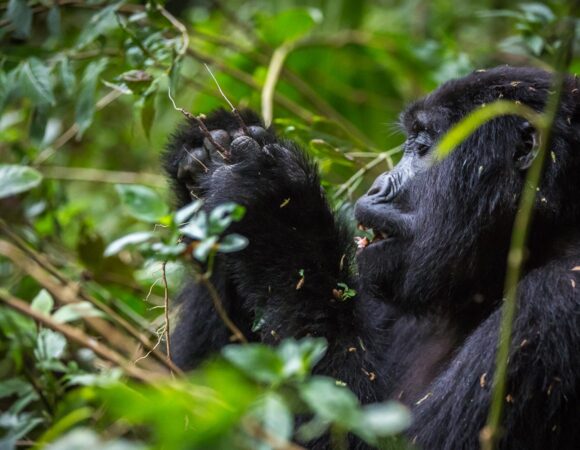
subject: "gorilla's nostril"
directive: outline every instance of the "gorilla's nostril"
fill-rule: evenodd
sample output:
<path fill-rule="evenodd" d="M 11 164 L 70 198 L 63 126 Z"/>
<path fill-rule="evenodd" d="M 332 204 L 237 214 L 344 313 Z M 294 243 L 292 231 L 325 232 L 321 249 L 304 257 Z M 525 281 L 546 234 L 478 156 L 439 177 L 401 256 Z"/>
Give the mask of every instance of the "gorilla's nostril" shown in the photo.
<path fill-rule="evenodd" d="M 372 196 L 378 194 L 380 192 L 380 188 L 378 187 L 373 187 L 368 191 L 367 195 Z"/>

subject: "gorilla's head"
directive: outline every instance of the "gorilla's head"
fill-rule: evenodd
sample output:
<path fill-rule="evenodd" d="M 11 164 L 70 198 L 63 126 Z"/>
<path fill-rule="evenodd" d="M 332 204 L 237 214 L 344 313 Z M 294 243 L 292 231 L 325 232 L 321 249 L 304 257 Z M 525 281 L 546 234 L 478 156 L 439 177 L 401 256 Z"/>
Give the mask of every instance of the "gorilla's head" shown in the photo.
<path fill-rule="evenodd" d="M 447 82 L 428 96 L 411 105 L 401 116 L 401 123 L 407 136 L 402 159 L 393 170 L 378 177 L 368 192 L 356 203 L 355 216 L 361 226 L 374 229 L 375 239 L 357 255 L 362 286 L 378 297 L 386 298 L 411 311 L 428 310 L 427 306 L 460 308 L 467 302 L 490 303 L 500 301 L 513 222 L 528 169 L 537 153 L 539 137 L 535 129 L 523 118 L 514 116 L 498 117 L 482 126 L 441 162 L 435 162 L 433 153 L 434 145 L 449 128 L 474 109 L 499 99 L 521 102 L 540 112 L 552 90 L 550 73 L 536 69 L 501 67 L 475 72 L 464 78 Z M 534 254 L 546 257 L 559 234 L 580 231 L 580 116 L 578 84 L 572 77 L 565 82 L 559 114 L 553 126 L 543 175 L 537 195 L 528 261 L 531 266 Z"/>

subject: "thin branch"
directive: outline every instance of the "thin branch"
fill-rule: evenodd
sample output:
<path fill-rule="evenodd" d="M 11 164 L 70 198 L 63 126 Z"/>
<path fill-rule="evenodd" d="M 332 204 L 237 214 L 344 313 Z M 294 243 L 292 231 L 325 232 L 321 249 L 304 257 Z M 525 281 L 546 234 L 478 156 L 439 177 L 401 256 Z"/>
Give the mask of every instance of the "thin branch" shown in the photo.
<path fill-rule="evenodd" d="M 216 149 L 217 153 L 223 158 L 221 159 L 228 160 L 227 155 L 229 151 L 219 144 L 213 137 L 203 121 L 201 117 L 195 116 L 183 108 L 177 106 L 171 94 L 170 88 L 168 88 L 168 96 L 175 110 L 181 113 L 188 119 L 197 123 L 203 134 L 208 140 Z"/>
<path fill-rule="evenodd" d="M 178 50 L 178 54 L 176 60 L 181 59 L 185 54 L 189 46 L 189 35 L 186 27 L 159 3 L 157 3 L 157 9 L 172 25 L 175 28 L 179 31 L 182 37 L 182 47 Z"/>
<path fill-rule="evenodd" d="M 16 311 L 33 319 L 37 322 L 49 328 L 62 334 L 69 340 L 75 342 L 83 347 L 89 348 L 101 357 L 119 366 L 130 376 L 141 381 L 149 382 L 159 377 L 159 375 L 153 372 L 149 372 L 136 366 L 115 351 L 98 342 L 96 339 L 84 333 L 80 329 L 56 322 L 48 315 L 42 313 L 31 308 L 28 303 L 18 298 L 13 296 L 6 290 L 0 288 L 0 300 L 7 306 Z"/>
<path fill-rule="evenodd" d="M 41 166 L 40 171 L 45 178 L 73 181 L 79 181 L 118 184 L 141 184 L 156 187 L 166 187 L 166 182 L 164 176 L 148 173 L 140 173 L 120 171 L 114 171 L 89 168 L 72 167 L 50 166 Z"/>
<path fill-rule="evenodd" d="M 21 249 L 4 240 L 0 240 L 0 254 L 8 258 L 18 267 L 34 279 L 57 299 L 64 304 L 77 302 L 79 298 L 86 300 L 105 313 L 108 317 L 119 325 L 149 351 L 155 356 L 156 360 L 175 373 L 184 374 L 181 370 L 171 362 L 158 350 L 153 347 L 148 339 L 115 311 L 107 305 L 84 292 L 80 286 L 72 284 L 44 259 L 27 248 Z M 114 346 L 121 350 L 128 352 L 132 351 L 132 346 L 127 337 L 118 331 L 107 322 L 99 318 L 90 317 L 85 319 L 88 325 L 110 342 Z M 6 233 L 7 227 L 1 229 Z M 54 277 L 60 282 L 55 282 Z"/>
<path fill-rule="evenodd" d="M 162 277 L 164 289 L 164 316 L 165 326 L 164 330 L 166 347 L 166 351 L 167 359 L 171 362 L 171 355 L 170 332 L 169 305 L 169 301 L 168 286 L 166 274 L 166 262 L 162 262 Z"/>
<path fill-rule="evenodd" d="M 338 190 L 334 193 L 333 197 L 337 199 L 345 193 L 348 189 L 368 172 L 383 161 L 388 163 L 387 164 L 390 171 L 394 167 L 391 155 L 395 154 L 401 151 L 401 146 L 397 146 L 397 147 L 381 153 L 372 160 L 366 164 L 354 174 L 344 183 L 340 186 Z"/>
<path fill-rule="evenodd" d="M 223 99 L 227 102 L 230 107 L 232 112 L 236 117 L 240 126 L 246 135 L 250 134 L 247 127 L 242 118 L 239 112 L 233 105 L 225 94 L 220 85 L 218 81 L 211 70 L 208 65 L 204 63 L 205 68 L 209 73 L 216 85 Z"/>
<path fill-rule="evenodd" d="M 242 343 L 248 343 L 248 341 L 241 331 L 233 322 L 229 317 L 222 303 L 218 292 L 207 274 L 202 274 L 197 277 L 198 281 L 206 288 L 209 293 L 216 311 L 226 326 L 232 333 L 235 339 Z"/>

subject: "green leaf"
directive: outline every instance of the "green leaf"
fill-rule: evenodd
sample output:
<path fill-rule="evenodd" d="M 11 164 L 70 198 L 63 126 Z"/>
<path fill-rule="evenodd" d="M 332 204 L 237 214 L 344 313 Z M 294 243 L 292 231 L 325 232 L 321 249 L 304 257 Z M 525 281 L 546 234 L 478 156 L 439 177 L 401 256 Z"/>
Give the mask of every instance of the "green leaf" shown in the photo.
<path fill-rule="evenodd" d="M 201 209 L 187 224 L 180 228 L 180 231 L 186 236 L 196 240 L 200 240 L 205 239 L 208 235 L 207 213 Z"/>
<path fill-rule="evenodd" d="M 92 122 L 96 106 L 96 88 L 98 79 L 100 75 L 104 70 L 108 62 L 107 58 L 103 58 L 98 61 L 94 61 L 89 64 L 85 70 L 82 78 L 75 111 L 75 116 L 78 127 L 77 137 L 81 137 L 85 130 L 89 127 Z"/>
<path fill-rule="evenodd" d="M 195 248 L 193 252 L 193 256 L 199 261 L 204 262 L 206 261 L 208 256 L 218 240 L 218 236 L 210 236 L 200 242 Z"/>
<path fill-rule="evenodd" d="M 42 180 L 42 175 L 36 170 L 26 166 L 10 165 L 0 165 L 0 198 L 4 198 L 23 192 L 30 190 L 39 185 Z"/>
<path fill-rule="evenodd" d="M 38 333 L 36 349 L 33 351 L 38 361 L 45 361 L 57 359 L 63 356 L 67 343 L 66 339 L 62 334 L 46 329 L 41 329 L 39 333 Z"/>
<path fill-rule="evenodd" d="M 184 223 L 189 220 L 192 216 L 200 210 L 203 204 L 202 200 L 196 200 L 182 208 L 177 211 L 174 215 L 174 223 L 179 225 Z"/>
<path fill-rule="evenodd" d="M 249 242 L 247 238 L 238 234 L 234 233 L 226 236 L 222 239 L 219 243 L 218 251 L 222 253 L 229 253 L 239 251 L 247 247 Z"/>
<path fill-rule="evenodd" d="M 58 63 L 60 77 L 62 85 L 64 88 L 67 95 L 70 95 L 74 92 L 76 84 L 76 79 L 69 60 L 67 57 L 63 57 L 63 58 L 59 60 L 59 65 Z"/>
<path fill-rule="evenodd" d="M 30 98 L 34 103 L 39 105 L 48 104 L 53 105 L 56 103 L 53 91 L 53 85 L 49 67 L 43 62 L 36 58 L 30 58 L 21 65 L 19 71 L 19 81 L 24 95 Z"/>
<path fill-rule="evenodd" d="M 283 361 L 275 350 L 263 344 L 257 344 L 252 343 L 241 346 L 237 345 L 226 346 L 222 351 L 222 355 L 231 363 L 243 372 L 249 377 L 259 382 L 272 383 L 276 383 L 282 379 Z"/>
<path fill-rule="evenodd" d="M 50 9 L 47 15 L 46 22 L 47 20 L 47 28 L 51 36 L 56 37 L 61 34 L 61 15 L 60 10 L 58 6 L 54 6 L 50 8 Z"/>
<path fill-rule="evenodd" d="M 212 210 L 209 217 L 209 233 L 212 235 L 221 233 L 233 222 L 241 221 L 245 213 L 245 208 L 242 206 L 232 202 L 220 204 Z"/>
<path fill-rule="evenodd" d="M 398 402 L 391 402 L 372 404 L 364 407 L 360 425 L 366 431 L 380 437 L 385 437 L 400 433 L 409 427 L 411 423 L 411 417 L 410 410 Z"/>
<path fill-rule="evenodd" d="M 124 236 L 110 243 L 106 248 L 104 252 L 104 257 L 109 257 L 117 254 L 126 247 L 130 245 L 134 245 L 142 243 L 148 241 L 154 237 L 154 232 L 136 232 Z"/>
<path fill-rule="evenodd" d="M 16 394 L 19 398 L 29 393 L 33 390 L 32 386 L 26 381 L 20 378 L 10 378 L 12 379 L 3 380 L 0 384 L 0 399 L 3 398 L 9 397 Z"/>
<path fill-rule="evenodd" d="M 294 423 L 292 414 L 281 396 L 275 393 L 269 393 L 260 401 L 252 413 L 263 427 L 273 435 L 282 440 L 290 440 L 292 435 Z M 256 448 L 259 450 L 269 450 L 272 448 L 268 444 L 260 443 Z"/>
<path fill-rule="evenodd" d="M 335 380 L 327 377 L 314 377 L 307 382 L 299 387 L 300 396 L 319 417 L 327 421 L 338 424 L 349 430 L 351 425 L 359 422 L 361 414 L 358 401 L 354 394 L 346 387 L 337 385 Z"/>
<path fill-rule="evenodd" d="M 49 105 L 37 105 L 32 112 L 32 117 L 30 123 L 29 134 L 32 141 L 37 145 L 42 143 L 45 136 L 46 132 L 47 123 L 49 118 Z"/>
<path fill-rule="evenodd" d="M 32 10 L 28 4 L 28 0 L 9 0 L 6 15 L 7 19 L 11 22 L 15 29 L 15 36 L 18 38 L 25 39 L 30 36 L 32 21 Z"/>
<path fill-rule="evenodd" d="M 54 301 L 50 293 L 44 289 L 42 289 L 31 302 L 31 308 L 47 315 L 51 315 L 50 314 L 54 306 Z"/>
<path fill-rule="evenodd" d="M 112 29 L 118 26 L 118 24 L 115 16 L 116 12 L 125 1 L 121 1 L 110 5 L 102 9 L 98 12 L 94 14 L 89 23 L 84 24 L 83 30 L 78 39 L 77 44 L 77 48 L 82 48 L 94 41 L 98 37 L 105 34 Z"/>
<path fill-rule="evenodd" d="M 60 308 L 54 313 L 53 318 L 57 323 L 64 323 L 78 320 L 82 318 L 97 317 L 105 317 L 103 312 L 95 308 L 95 306 L 89 302 L 85 301 L 79 301 L 81 302 L 72 303 L 65 305 Z"/>
<path fill-rule="evenodd" d="M 301 378 L 307 375 L 312 369 L 322 358 L 326 352 L 327 348 L 327 341 L 323 338 L 304 338 L 299 341 L 292 339 L 285 339 L 276 350 L 284 362 L 283 373 L 285 377 L 299 376 Z"/>
<path fill-rule="evenodd" d="M 154 223 L 160 221 L 161 218 L 167 214 L 168 209 L 165 203 L 155 191 L 145 186 L 137 185 L 116 185 L 116 189 L 121 199 L 129 214 L 134 217 L 141 220 Z"/>
<path fill-rule="evenodd" d="M 155 96 L 153 92 L 143 97 L 143 103 L 141 109 L 141 123 L 144 131 L 146 135 L 147 139 L 150 139 L 150 131 L 154 121 L 156 111 L 155 110 Z"/>

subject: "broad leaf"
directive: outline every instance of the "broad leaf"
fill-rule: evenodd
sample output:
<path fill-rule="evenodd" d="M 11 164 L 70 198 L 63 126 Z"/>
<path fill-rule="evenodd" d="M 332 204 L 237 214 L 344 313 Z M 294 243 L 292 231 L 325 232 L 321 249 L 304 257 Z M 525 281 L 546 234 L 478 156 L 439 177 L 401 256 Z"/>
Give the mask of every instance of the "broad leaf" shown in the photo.
<path fill-rule="evenodd" d="M 116 189 L 129 214 L 138 219 L 154 223 L 159 221 L 162 217 L 166 215 L 168 210 L 167 206 L 161 197 L 153 189 L 140 185 L 116 185 Z"/>
<path fill-rule="evenodd" d="M 23 192 L 30 190 L 39 185 L 42 180 L 42 175 L 36 170 L 26 166 L 10 165 L 0 165 L 0 198 L 4 198 Z"/>
<path fill-rule="evenodd" d="M 56 103 L 53 91 L 53 85 L 49 67 L 45 63 L 38 59 L 33 57 L 24 62 L 20 68 L 19 75 L 20 86 L 24 95 L 30 98 L 34 103 L 39 105 L 48 104 L 53 105 Z"/>
<path fill-rule="evenodd" d="M 148 241 L 154 237 L 154 233 L 150 232 L 136 232 L 124 236 L 110 243 L 107 247 L 104 252 L 104 257 L 109 257 L 114 255 L 118 253 L 126 247 L 130 245 L 134 245 L 142 243 Z"/>
<path fill-rule="evenodd" d="M 98 61 L 94 61 L 89 64 L 85 70 L 81 83 L 80 90 L 75 111 L 76 122 L 78 126 L 78 136 L 80 137 L 92 122 L 96 106 L 96 88 L 99 77 L 106 67 L 108 60 L 104 58 Z"/>

